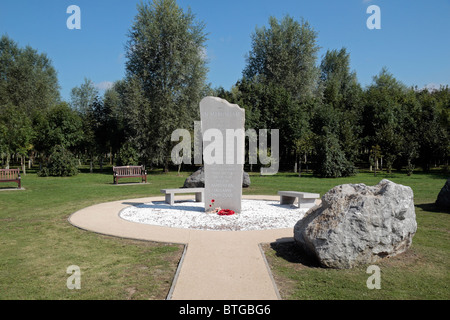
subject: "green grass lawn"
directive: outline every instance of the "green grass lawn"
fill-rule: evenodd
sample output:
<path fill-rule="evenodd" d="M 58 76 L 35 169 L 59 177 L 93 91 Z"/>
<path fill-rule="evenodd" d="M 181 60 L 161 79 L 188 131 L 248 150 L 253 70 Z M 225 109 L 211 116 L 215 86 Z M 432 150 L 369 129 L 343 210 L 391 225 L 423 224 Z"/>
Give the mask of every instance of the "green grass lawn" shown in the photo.
<path fill-rule="evenodd" d="M 189 173 L 163 173 L 159 171 L 151 171 L 147 184 L 112 186 L 112 170 L 106 167 L 103 173 L 84 173 L 68 178 L 38 177 L 32 172 L 23 177 L 24 191 L 6 191 L 7 183 L 0 184 L 0 299 L 164 299 L 168 293 L 183 249 L 182 245 L 155 243 L 108 237 L 78 229 L 69 224 L 67 220 L 70 214 L 84 207 L 103 202 L 160 195 L 160 188 L 181 187 Z M 363 267 L 350 270 L 331 270 L 320 268 L 306 261 L 290 243 L 281 246 L 265 245 L 266 254 L 284 299 L 449 299 L 449 214 L 436 209 L 433 204 L 440 189 L 444 185 L 445 177 L 438 174 L 415 174 L 409 178 L 403 174 L 378 174 L 377 178 L 370 173 L 361 173 L 354 177 L 338 179 L 320 179 L 307 174 L 300 178 L 292 173 L 280 173 L 275 176 L 262 176 L 251 174 L 251 187 L 244 190 L 244 194 L 262 194 L 275 195 L 280 190 L 297 190 L 324 193 L 336 185 L 344 183 L 363 183 L 374 185 L 384 178 L 412 187 L 415 197 L 418 231 L 413 240 L 413 246 L 408 253 L 378 264 L 382 271 L 382 290 L 368 290 L 365 285 L 368 275 Z M 81 268 L 81 290 L 68 290 L 65 284 L 70 275 L 65 271 L 72 264 Z"/>
<path fill-rule="evenodd" d="M 293 242 L 274 244 L 267 244 L 263 246 L 266 256 L 283 299 L 397 299 L 450 299 L 450 236 L 450 214 L 435 207 L 434 203 L 439 192 L 445 183 L 447 177 L 437 174 L 428 174 L 418 173 L 409 177 L 404 174 L 377 174 L 377 178 L 370 173 L 362 173 L 354 177 L 335 179 L 320 179 L 309 176 L 298 179 L 292 174 L 286 174 L 283 185 L 278 184 L 268 179 L 260 193 L 269 192 L 270 188 L 284 187 L 284 189 L 301 190 L 323 194 L 334 186 L 345 183 L 364 183 L 368 185 L 376 185 L 383 177 L 394 182 L 409 186 L 413 189 L 418 229 L 413 239 L 413 244 L 409 251 L 401 255 L 376 263 L 381 269 L 381 289 L 368 289 L 366 283 L 367 279 L 371 274 L 366 273 L 368 265 L 348 270 L 338 270 L 322 268 L 314 261 L 300 253 Z"/>
<path fill-rule="evenodd" d="M 161 184 L 168 187 L 177 186 L 183 178 L 172 174 L 152 174 L 147 185 L 112 186 L 112 171 L 103 173 L 82 173 L 74 177 L 60 178 L 51 177 L 43 178 L 30 173 L 23 177 L 22 184 L 26 191 L 0 191 L 0 299 L 165 299 L 170 288 L 184 246 L 179 245 L 154 243 L 109 237 L 74 228 L 67 220 L 70 215 L 78 210 L 96 203 L 131 198 L 145 197 L 158 194 Z M 69 290 L 65 284 L 69 276 L 66 271 L 70 265 L 78 265 L 81 270 L 81 290 Z M 121 183 L 139 181 L 139 179 L 121 179 Z M 9 184 L 1 183 L 0 190 Z M 12 188 L 18 184 L 11 183 Z"/>

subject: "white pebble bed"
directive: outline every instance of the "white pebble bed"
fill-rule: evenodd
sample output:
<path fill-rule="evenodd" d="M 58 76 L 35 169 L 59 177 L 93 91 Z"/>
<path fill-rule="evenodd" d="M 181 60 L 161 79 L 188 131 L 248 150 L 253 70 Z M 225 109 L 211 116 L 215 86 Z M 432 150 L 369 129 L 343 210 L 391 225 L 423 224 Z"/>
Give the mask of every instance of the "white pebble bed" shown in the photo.
<path fill-rule="evenodd" d="M 128 221 L 145 224 L 176 228 L 186 228 L 204 230 L 239 231 L 276 229 L 287 228 L 293 228 L 298 221 L 303 218 L 307 210 L 299 208 L 293 205 L 280 205 L 279 201 L 253 200 L 242 200 L 242 208 L 241 213 L 228 216 L 220 216 L 216 213 L 205 213 L 204 208 L 204 203 L 191 201 L 176 202 L 173 206 L 161 201 L 155 201 L 150 203 L 127 207 L 120 212 L 119 216 Z"/>

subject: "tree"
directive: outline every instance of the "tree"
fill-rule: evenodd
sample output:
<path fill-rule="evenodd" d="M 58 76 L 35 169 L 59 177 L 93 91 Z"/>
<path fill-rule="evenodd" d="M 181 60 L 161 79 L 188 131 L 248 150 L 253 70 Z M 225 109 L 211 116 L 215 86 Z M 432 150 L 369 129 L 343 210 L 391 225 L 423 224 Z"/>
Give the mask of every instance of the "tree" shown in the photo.
<path fill-rule="evenodd" d="M 148 122 L 142 127 L 133 127 L 139 141 L 148 140 L 148 142 L 140 145 L 140 150 L 144 157 L 156 164 L 164 164 L 167 171 L 172 147 L 171 134 L 175 129 L 180 128 L 188 129 L 193 127 L 194 120 L 198 119 L 198 107 L 205 85 L 206 76 L 205 41 L 204 24 L 195 20 L 195 16 L 189 10 L 185 13 L 177 4 L 175 0 L 155 0 L 151 3 L 142 3 L 137 6 L 138 12 L 128 36 L 126 69 L 128 81 L 132 81 L 138 85 L 143 97 L 139 99 L 146 102 L 135 107 L 146 107 L 139 110 L 137 116 Z M 134 118 L 131 122 L 141 122 Z"/>
<path fill-rule="evenodd" d="M 90 79 L 85 78 L 83 83 L 78 87 L 74 87 L 71 91 L 70 100 L 70 104 L 72 108 L 78 112 L 83 115 L 87 114 L 93 103 L 97 100 L 99 96 L 99 92 L 98 90 Z"/>
<path fill-rule="evenodd" d="M 51 176 L 64 177 L 77 175 L 79 171 L 77 167 L 76 160 L 72 153 L 62 146 L 60 145 L 55 145 L 51 150 L 46 166 L 39 170 L 37 174 L 41 177 Z"/>
<path fill-rule="evenodd" d="M 373 78 L 373 82 L 368 88 L 365 94 L 365 99 L 363 115 L 364 130 L 363 135 L 366 136 L 367 150 L 373 145 L 379 145 L 383 153 L 383 159 L 385 159 L 387 172 L 390 173 L 395 163 L 402 154 L 402 148 L 405 144 L 405 136 L 401 126 L 405 116 L 403 105 L 407 93 L 407 89 L 403 84 L 396 80 L 392 74 L 388 72 L 384 67 L 379 74 Z"/>
<path fill-rule="evenodd" d="M 6 168 L 9 168 L 10 160 L 13 155 L 19 156 L 21 160 L 22 171 L 25 173 L 25 164 L 24 160 L 32 146 L 31 142 L 34 134 L 31 120 L 24 111 L 20 108 L 11 104 L 0 106 L 0 151 L 6 158 Z"/>
<path fill-rule="evenodd" d="M 34 146 L 38 152 L 42 154 L 43 158 L 47 158 L 50 154 L 53 147 L 58 145 L 65 149 L 72 150 L 78 145 L 83 138 L 84 134 L 82 127 L 82 121 L 78 114 L 73 110 L 69 106 L 67 103 L 62 103 L 53 107 L 45 113 L 36 118 L 33 125 L 36 131 L 36 134 L 34 140 Z"/>
<path fill-rule="evenodd" d="M 4 35 L 0 38 L 0 105 L 10 104 L 17 107 L 30 117 L 40 112 L 44 112 L 53 106 L 60 102 L 59 86 L 56 73 L 51 61 L 46 54 L 40 53 L 28 46 L 24 48 L 19 48 L 16 42 Z"/>
<path fill-rule="evenodd" d="M 322 177 L 335 178 L 349 176 L 356 173 L 356 169 L 352 163 L 347 160 L 344 153 L 341 148 L 338 138 L 331 132 L 326 131 L 325 134 L 316 137 L 316 151 L 320 160 L 317 166 L 315 173 Z"/>
<path fill-rule="evenodd" d="M 298 141 L 307 130 L 308 110 L 317 93 L 318 68 L 316 66 L 317 52 L 319 48 L 316 43 L 317 34 L 305 20 L 299 22 L 287 15 L 279 21 L 274 17 L 269 17 L 269 26 L 257 28 L 252 35 L 252 48 L 248 55 L 246 67 L 243 71 L 243 78 L 236 85 L 239 91 L 239 98 L 249 117 L 255 128 L 280 129 L 280 161 L 283 167 L 294 166 L 298 158 Z"/>
<path fill-rule="evenodd" d="M 415 92 L 420 105 L 421 111 L 418 120 L 418 126 L 417 133 L 420 138 L 418 141 L 419 144 L 418 149 L 419 156 L 418 157 L 423 170 L 429 171 L 431 167 L 439 162 L 447 165 L 450 155 L 450 89 L 447 87 L 441 87 L 440 89 L 430 92 L 426 89 Z"/>
<path fill-rule="evenodd" d="M 361 130 L 361 100 L 362 90 L 356 78 L 356 73 L 350 70 L 350 56 L 344 47 L 340 50 L 328 50 L 322 60 L 320 67 L 321 73 L 319 82 L 319 86 L 322 93 L 322 103 L 327 106 L 327 109 L 332 109 L 337 111 L 329 111 L 335 114 L 334 124 L 336 133 L 346 157 L 350 162 L 354 163 L 357 159 L 361 143 L 359 137 Z"/>
<path fill-rule="evenodd" d="M 244 78 L 255 81 L 265 83 L 275 83 L 286 89 L 292 95 L 292 99 L 302 102 L 313 96 L 316 89 L 318 70 L 315 65 L 319 48 L 316 43 L 317 34 L 307 22 L 302 19 L 300 23 L 287 15 L 280 22 L 274 17 L 269 17 L 269 27 L 256 28 L 255 32 L 252 36 L 252 48 L 247 57 L 247 65 L 243 72 Z"/>
<path fill-rule="evenodd" d="M 9 166 L 9 162 L 12 156 L 16 155 L 20 157 L 23 170 L 25 173 L 25 159 L 33 147 L 32 141 L 34 133 L 33 123 L 36 117 L 40 117 L 50 109 L 60 102 L 59 87 L 56 72 L 46 54 L 40 53 L 30 47 L 21 48 L 11 39 L 4 34 L 0 39 L 0 115 L 3 119 L 0 123 L 0 134 L 4 138 L 0 138 L 2 158 L 6 157 L 6 165 Z"/>
<path fill-rule="evenodd" d="M 373 165 L 374 171 L 374 176 L 376 177 L 378 162 L 382 155 L 381 153 L 381 149 L 379 145 L 372 146 L 372 147 L 370 151 L 370 163 L 372 167 Z"/>
<path fill-rule="evenodd" d="M 103 102 L 103 110 L 100 110 L 100 118 L 101 125 L 99 129 L 100 130 L 100 134 L 97 139 L 103 148 L 109 148 L 110 156 L 110 164 L 112 164 L 114 155 L 118 153 L 122 145 L 126 141 L 125 130 L 125 124 L 124 107 L 122 103 L 121 95 L 120 91 L 123 86 L 124 81 L 116 81 L 113 86 L 104 93 Z"/>

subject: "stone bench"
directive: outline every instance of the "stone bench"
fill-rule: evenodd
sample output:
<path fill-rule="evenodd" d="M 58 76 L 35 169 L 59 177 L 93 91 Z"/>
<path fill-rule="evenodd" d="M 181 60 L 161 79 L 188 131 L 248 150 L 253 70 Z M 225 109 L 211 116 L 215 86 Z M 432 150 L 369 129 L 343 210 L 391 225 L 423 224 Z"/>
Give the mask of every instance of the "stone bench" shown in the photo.
<path fill-rule="evenodd" d="M 165 194 L 165 202 L 171 205 L 175 204 L 174 203 L 174 198 L 175 194 L 182 194 L 195 193 L 195 198 L 196 202 L 203 202 L 204 194 L 204 188 L 180 188 L 178 189 L 163 189 L 159 191 L 162 191 L 160 192 Z"/>
<path fill-rule="evenodd" d="M 315 200 L 320 198 L 320 194 L 314 193 L 301 192 L 291 191 L 278 191 L 278 195 L 280 195 L 280 204 L 294 204 L 295 200 L 298 199 L 298 207 L 302 209 L 307 209 L 311 208 L 315 206 Z"/>

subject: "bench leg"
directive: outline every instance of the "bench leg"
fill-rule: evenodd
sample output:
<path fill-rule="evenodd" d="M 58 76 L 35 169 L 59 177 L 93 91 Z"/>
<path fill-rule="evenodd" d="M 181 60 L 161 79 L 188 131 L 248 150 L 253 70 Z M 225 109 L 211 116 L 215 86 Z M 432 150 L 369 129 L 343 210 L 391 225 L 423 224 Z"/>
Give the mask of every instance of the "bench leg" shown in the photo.
<path fill-rule="evenodd" d="M 199 192 L 195 194 L 195 198 L 196 202 L 203 202 L 203 192 Z"/>
<path fill-rule="evenodd" d="M 311 208 L 315 206 L 315 199 L 299 199 L 299 208 L 303 209 L 307 209 Z"/>
<path fill-rule="evenodd" d="M 174 205 L 174 194 L 172 193 L 166 193 L 165 196 L 165 201 L 167 204 Z"/>
<path fill-rule="evenodd" d="M 280 204 L 284 205 L 285 204 L 294 204 L 294 203 L 296 199 L 296 197 L 285 196 L 281 195 L 280 198 Z"/>

